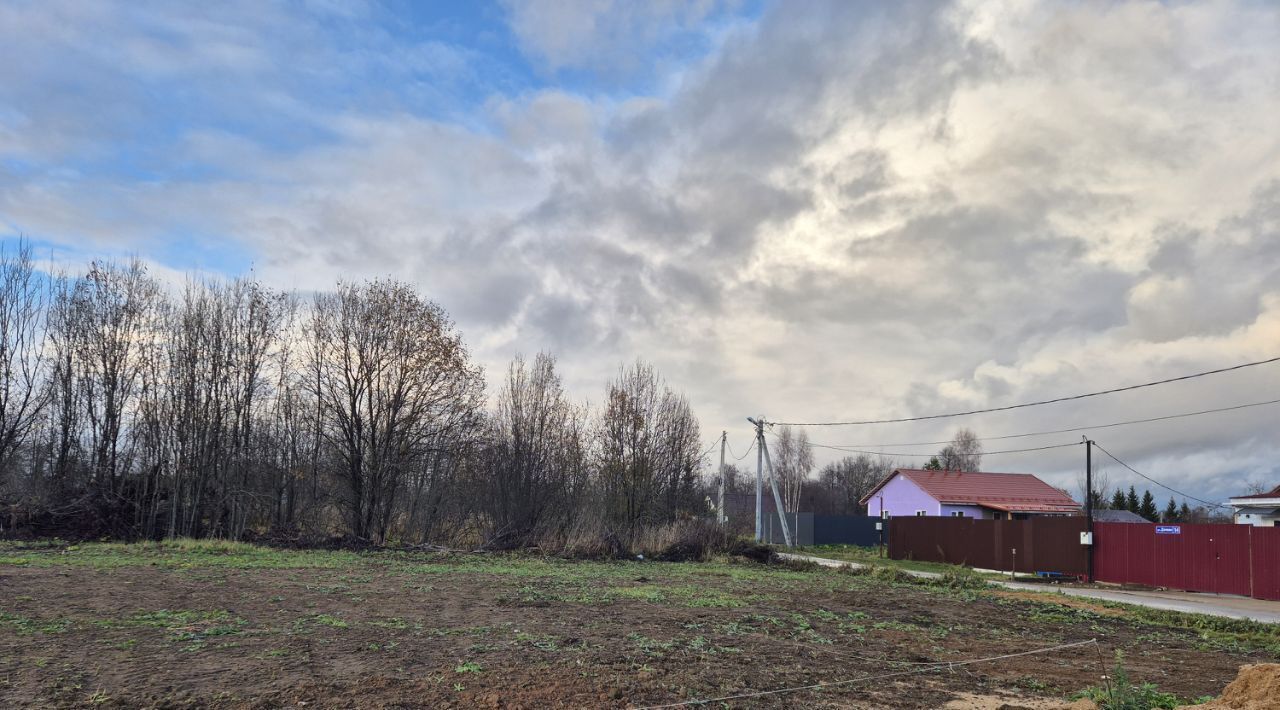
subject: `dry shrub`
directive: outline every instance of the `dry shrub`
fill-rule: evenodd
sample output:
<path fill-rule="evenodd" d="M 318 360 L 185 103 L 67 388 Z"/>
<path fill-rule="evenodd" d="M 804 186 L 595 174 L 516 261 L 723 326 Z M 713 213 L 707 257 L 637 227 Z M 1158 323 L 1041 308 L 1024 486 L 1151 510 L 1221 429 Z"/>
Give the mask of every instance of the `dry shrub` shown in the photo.
<path fill-rule="evenodd" d="M 532 548 L 549 555 L 573 559 L 621 559 L 627 556 L 628 548 L 619 536 L 608 526 L 598 519 L 590 518 L 577 521 L 566 529 L 554 529 L 539 531 L 532 541 Z"/>
<path fill-rule="evenodd" d="M 881 582 L 909 584 L 918 582 L 918 579 L 897 567 L 877 565 L 872 567 L 868 574 L 872 578 Z"/>
<path fill-rule="evenodd" d="M 762 564 L 766 564 L 776 559 L 776 553 L 771 546 L 751 540 L 739 538 L 730 543 L 728 554 L 732 556 L 742 558 Z"/>
<path fill-rule="evenodd" d="M 831 572 L 833 570 L 810 560 L 805 560 L 781 558 L 775 558 L 772 563 L 776 565 L 787 569 L 791 571 L 802 572 Z"/>
<path fill-rule="evenodd" d="M 687 519 L 648 528 L 639 535 L 635 549 L 637 553 L 661 561 L 708 561 L 714 554 L 726 552 L 732 540 L 727 532 L 711 520 L 701 519 Z"/>
<path fill-rule="evenodd" d="M 540 534 L 534 546 L 545 554 L 574 559 L 626 559 L 638 556 L 659 561 L 706 561 L 716 554 L 729 552 L 733 538 L 711 520 L 695 519 L 681 520 L 640 528 L 629 542 L 608 524 L 598 520 L 588 519 L 578 522 L 565 531 L 548 531 Z"/>

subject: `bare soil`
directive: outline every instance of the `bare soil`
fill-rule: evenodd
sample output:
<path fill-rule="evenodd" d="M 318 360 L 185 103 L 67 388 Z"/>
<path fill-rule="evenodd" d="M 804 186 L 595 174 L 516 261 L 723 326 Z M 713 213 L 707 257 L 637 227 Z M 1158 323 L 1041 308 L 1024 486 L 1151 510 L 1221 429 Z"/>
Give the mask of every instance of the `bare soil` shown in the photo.
<path fill-rule="evenodd" d="M 935 707 L 976 698 L 998 698 L 1005 707 L 1039 707 L 1099 681 L 1117 648 L 1124 649 L 1129 676 L 1187 698 L 1220 693 L 1242 664 L 1274 660 L 1266 651 L 1207 642 L 1197 631 L 1142 624 L 1108 608 L 1097 614 L 1069 599 L 971 592 L 892 584 L 830 571 L 796 572 L 750 564 L 574 563 L 508 558 L 352 555 L 329 567 L 292 566 L 294 553 L 275 552 L 262 564 L 173 552 L 124 553 L 86 562 L 63 550 L 0 559 L 0 707 L 441 708 L 639 707 L 898 673 L 902 675 L 825 689 L 727 701 L 727 707 Z M 921 673 L 923 664 L 994 656 L 1095 638 L 1098 645 Z"/>

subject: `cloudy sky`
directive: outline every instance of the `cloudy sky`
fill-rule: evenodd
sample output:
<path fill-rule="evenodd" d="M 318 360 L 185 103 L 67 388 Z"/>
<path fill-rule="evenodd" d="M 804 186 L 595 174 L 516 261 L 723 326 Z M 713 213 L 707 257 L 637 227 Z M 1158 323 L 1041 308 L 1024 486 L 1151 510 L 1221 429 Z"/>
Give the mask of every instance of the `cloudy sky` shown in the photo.
<path fill-rule="evenodd" d="M 751 438 L 745 415 L 801 422 L 909 416 L 1000 405 L 1131 384 L 1280 355 L 1280 7 L 1273 3 L 1035 2 L 930 3 L 634 1 L 178 3 L 20 0 L 0 4 L 0 239 L 23 237 L 67 263 L 138 253 L 163 277 L 254 272 L 273 285 L 307 292 L 343 280 L 387 275 L 410 281 L 452 313 L 493 381 L 514 353 L 555 352 L 575 396 L 596 400 L 620 363 L 644 357 L 691 398 L 709 444 L 722 428 L 740 455 Z M 1092 438 L 1141 471 L 1197 495 L 1219 501 L 1253 479 L 1280 484 L 1280 404 L 1228 413 L 1094 431 Z M 1280 398 L 1280 363 L 1132 393 L 959 420 L 812 430 L 814 442 L 866 445 L 936 441 L 966 423 L 983 437 L 1106 423 Z M 1033 471 L 1073 489 L 1084 458 L 1078 447 L 986 458 L 984 469 Z M 1079 441 L 1079 433 L 987 442 L 989 451 Z M 1144 481 L 1104 463 L 1113 484 Z M 879 449 L 908 454 L 936 446 Z"/>

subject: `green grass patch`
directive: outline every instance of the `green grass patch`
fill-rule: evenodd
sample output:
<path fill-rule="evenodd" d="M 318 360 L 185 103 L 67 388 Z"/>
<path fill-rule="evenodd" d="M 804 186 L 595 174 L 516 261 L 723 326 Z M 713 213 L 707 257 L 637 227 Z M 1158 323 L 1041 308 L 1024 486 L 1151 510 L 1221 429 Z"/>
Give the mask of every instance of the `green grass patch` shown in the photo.
<path fill-rule="evenodd" d="M 44 634 L 59 634 L 67 632 L 73 625 L 72 620 L 60 617 L 53 619 L 39 619 L 0 611 L 0 628 L 9 628 L 21 635 Z"/>
<path fill-rule="evenodd" d="M 310 617 L 311 622 L 321 625 L 336 628 L 349 628 L 349 623 L 345 620 L 336 616 L 322 613 Z"/>

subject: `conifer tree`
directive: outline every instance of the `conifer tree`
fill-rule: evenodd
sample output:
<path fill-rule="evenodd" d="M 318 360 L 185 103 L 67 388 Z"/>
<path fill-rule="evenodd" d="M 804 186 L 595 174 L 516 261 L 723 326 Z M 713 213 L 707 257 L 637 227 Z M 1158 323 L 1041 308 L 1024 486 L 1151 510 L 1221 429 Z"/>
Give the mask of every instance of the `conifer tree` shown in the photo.
<path fill-rule="evenodd" d="M 1154 498 L 1149 490 L 1145 490 L 1140 505 L 1139 514 L 1147 520 L 1151 522 L 1159 522 L 1159 511 L 1155 503 Z"/>

